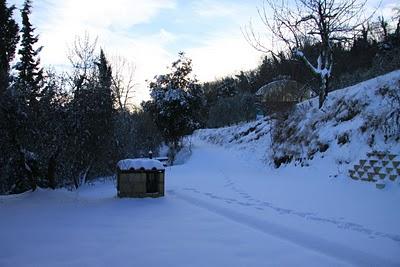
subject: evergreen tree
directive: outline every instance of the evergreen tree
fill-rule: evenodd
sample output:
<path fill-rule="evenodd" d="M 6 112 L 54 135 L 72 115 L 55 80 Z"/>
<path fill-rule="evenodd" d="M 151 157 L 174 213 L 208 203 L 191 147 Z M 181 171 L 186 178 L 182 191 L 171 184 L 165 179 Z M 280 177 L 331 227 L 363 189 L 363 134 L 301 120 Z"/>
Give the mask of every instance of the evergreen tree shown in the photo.
<path fill-rule="evenodd" d="M 18 25 L 12 16 L 16 6 L 7 7 L 5 0 L 0 0 L 0 97 L 5 91 L 8 85 L 9 80 L 10 62 L 14 59 L 15 55 L 16 47 L 19 40 L 18 33 L 19 29 Z"/>
<path fill-rule="evenodd" d="M 115 114 L 114 105 L 115 99 L 113 95 L 111 86 L 112 84 L 112 69 L 102 49 L 101 48 L 98 64 L 97 62 L 98 72 L 98 78 L 97 76 L 98 83 L 96 87 L 96 93 L 95 91 L 97 102 L 95 108 L 95 127 L 96 127 L 95 131 L 98 144 L 97 143 L 98 150 L 96 154 L 98 159 L 97 162 L 101 162 L 101 159 L 106 159 L 104 163 L 109 169 L 112 168 L 113 160 L 114 157 L 112 151 L 114 151 L 114 120 Z"/>
<path fill-rule="evenodd" d="M 93 53 L 95 46 L 86 41 L 74 53 L 81 55 L 82 50 L 87 55 L 74 61 L 74 66 L 86 66 L 84 70 L 74 70 L 77 76 L 70 77 L 74 85 L 73 99 L 69 105 L 70 113 L 69 111 L 71 133 L 70 144 L 69 157 L 73 158 L 73 172 L 71 175 L 74 179 L 75 186 L 78 187 L 85 181 L 89 173 L 93 173 L 97 175 L 108 175 L 113 168 L 115 159 L 114 128 L 115 113 L 114 104 L 114 97 L 112 93 L 112 69 L 102 49 L 99 56 L 95 56 Z M 79 147 L 79 150 L 74 148 Z"/>
<path fill-rule="evenodd" d="M 13 124 L 15 126 L 14 113 L 15 107 L 9 87 L 11 63 L 15 56 L 16 48 L 19 38 L 18 34 L 19 28 L 12 16 L 16 6 L 7 7 L 6 0 L 0 0 L 0 152 L 0 193 L 8 191 L 15 181 L 14 175 L 9 175 L 14 172 L 13 159 L 19 157 L 16 148 L 13 142 L 14 132 Z"/>
<path fill-rule="evenodd" d="M 67 134 L 69 138 L 66 141 L 66 149 L 64 157 L 70 162 L 69 173 L 65 173 L 71 177 L 76 188 L 80 186 L 87 174 L 86 170 L 90 170 L 93 160 L 94 162 L 92 149 L 95 144 L 90 126 L 95 115 L 94 110 L 96 103 L 94 92 L 96 76 L 96 63 L 99 59 L 95 53 L 96 47 L 96 41 L 91 41 L 86 33 L 84 38 L 77 37 L 73 45 L 73 49 L 69 53 L 69 59 L 72 65 L 72 72 L 69 76 L 69 82 L 72 89 L 72 99 L 67 105 Z"/>
<path fill-rule="evenodd" d="M 186 57 L 182 51 L 178 60 L 172 63 L 171 72 L 165 75 L 156 76 L 154 81 L 150 83 L 151 96 L 151 100 L 142 104 L 145 110 L 150 112 L 154 121 L 165 141 L 168 145 L 170 149 L 170 161 L 173 162 L 176 154 L 180 149 L 182 137 L 190 133 L 201 126 L 204 120 L 204 107 L 205 105 L 203 93 L 196 80 L 190 76 L 192 71 L 191 60 Z"/>
<path fill-rule="evenodd" d="M 31 6 L 31 0 L 25 0 L 21 13 L 22 20 L 21 37 L 21 42 L 19 51 L 20 59 L 16 67 L 18 73 L 16 81 L 13 87 L 11 111 L 9 109 L 11 140 L 19 156 L 15 164 L 21 173 L 15 176 L 19 185 L 15 191 L 23 191 L 27 189 L 27 181 L 29 187 L 35 190 L 38 183 L 40 159 L 40 150 L 42 133 L 38 118 L 40 117 L 40 104 L 39 102 L 41 90 L 43 86 L 43 71 L 40 67 L 40 60 L 37 58 L 41 48 L 35 50 L 34 47 L 38 40 L 38 37 L 34 35 L 34 28 L 30 22 Z"/>
<path fill-rule="evenodd" d="M 31 13 L 31 0 L 25 0 L 23 8 L 21 11 L 22 21 L 22 25 L 21 32 L 22 36 L 21 43 L 21 47 L 18 52 L 20 56 L 20 61 L 17 66 L 18 74 L 18 80 L 19 88 L 26 99 L 29 105 L 34 105 L 39 95 L 43 80 L 43 71 L 40 67 L 40 59 L 37 57 L 42 48 L 34 49 L 35 44 L 38 42 L 38 36 L 35 36 L 33 27 L 30 21 L 29 16 Z"/>

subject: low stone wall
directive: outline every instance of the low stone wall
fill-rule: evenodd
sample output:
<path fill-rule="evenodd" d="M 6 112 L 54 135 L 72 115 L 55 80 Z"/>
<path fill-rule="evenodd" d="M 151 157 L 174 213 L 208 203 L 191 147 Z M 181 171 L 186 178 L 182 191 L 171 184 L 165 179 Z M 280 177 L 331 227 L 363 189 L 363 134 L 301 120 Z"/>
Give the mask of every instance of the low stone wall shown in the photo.
<path fill-rule="evenodd" d="M 349 175 L 352 179 L 365 181 L 372 182 L 376 183 L 376 188 L 383 189 L 385 186 L 385 182 L 392 182 L 399 181 L 400 173 L 400 156 L 387 152 L 381 152 L 375 151 L 367 154 L 367 159 L 361 159 L 358 164 L 354 165 L 353 169 L 349 170 Z"/>

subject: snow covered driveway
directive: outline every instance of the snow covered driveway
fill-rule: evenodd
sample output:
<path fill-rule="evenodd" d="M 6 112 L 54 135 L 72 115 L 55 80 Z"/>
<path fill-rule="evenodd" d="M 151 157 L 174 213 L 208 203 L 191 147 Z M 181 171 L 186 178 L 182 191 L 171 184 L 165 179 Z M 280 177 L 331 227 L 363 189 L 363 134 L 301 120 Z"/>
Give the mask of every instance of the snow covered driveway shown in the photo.
<path fill-rule="evenodd" d="M 399 190 L 378 191 L 374 188 L 348 180 L 330 179 L 318 168 L 285 168 L 278 170 L 271 169 L 260 163 L 248 161 L 244 152 L 228 150 L 196 141 L 191 159 L 184 165 L 166 169 L 166 197 L 158 199 L 116 199 L 115 186 L 110 182 L 85 187 L 78 192 L 40 190 L 17 196 L 0 197 L 0 266 L 259 266 L 400 266 L 400 215 L 397 208 L 400 198 Z"/>

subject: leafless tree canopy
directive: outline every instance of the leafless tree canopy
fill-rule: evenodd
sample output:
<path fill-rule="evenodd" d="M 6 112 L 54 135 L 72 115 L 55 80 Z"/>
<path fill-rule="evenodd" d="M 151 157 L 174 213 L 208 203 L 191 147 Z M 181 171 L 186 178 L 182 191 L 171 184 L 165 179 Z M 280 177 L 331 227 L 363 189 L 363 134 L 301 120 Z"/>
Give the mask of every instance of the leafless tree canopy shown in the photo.
<path fill-rule="evenodd" d="M 120 56 L 115 56 L 111 58 L 111 63 L 113 71 L 112 86 L 113 92 L 117 101 L 118 109 L 123 110 L 131 108 L 133 104 L 131 102 L 136 84 L 134 80 L 134 76 L 136 67 L 133 63 L 129 61 L 125 58 Z"/>
<path fill-rule="evenodd" d="M 316 76 L 321 79 L 321 87 L 315 91 L 320 97 L 320 107 L 321 107 L 328 93 L 328 83 L 331 75 L 333 64 L 333 60 L 332 47 L 334 42 L 342 42 L 348 38 L 367 21 L 372 14 L 368 18 L 365 11 L 366 1 L 352 0 L 296 0 L 293 5 L 289 5 L 288 1 L 283 1 L 265 0 L 262 6 L 258 11 L 261 20 L 271 37 L 275 47 L 277 46 L 279 50 L 287 49 L 303 62 L 312 72 Z M 275 54 L 276 50 L 263 41 L 250 24 L 244 31 L 245 39 L 256 49 L 263 52 Z M 302 50 L 305 44 L 310 44 L 319 47 L 319 56 L 316 64 L 312 64 Z"/>
<path fill-rule="evenodd" d="M 70 76 L 71 87 L 79 91 L 82 86 L 94 73 L 92 73 L 95 68 L 95 62 L 97 62 L 97 56 L 96 52 L 97 46 L 97 37 L 93 41 L 87 32 L 82 36 L 77 36 L 74 41 L 71 47 L 69 47 L 67 56 L 72 66 L 72 73 Z"/>
<path fill-rule="evenodd" d="M 292 50 L 296 48 L 301 48 L 305 42 L 328 44 L 335 41 L 342 41 L 352 36 L 355 30 L 359 30 L 362 26 L 372 15 L 366 16 L 366 1 L 352 0 L 296 0 L 293 5 L 289 5 L 288 1 L 279 1 L 265 0 L 262 6 L 258 10 L 259 16 L 262 22 L 271 34 L 274 42 L 280 42 L 280 48 L 286 47 Z M 271 47 L 266 44 L 254 30 L 251 23 L 245 29 L 245 36 L 251 45 L 258 50 L 269 53 L 274 52 Z"/>

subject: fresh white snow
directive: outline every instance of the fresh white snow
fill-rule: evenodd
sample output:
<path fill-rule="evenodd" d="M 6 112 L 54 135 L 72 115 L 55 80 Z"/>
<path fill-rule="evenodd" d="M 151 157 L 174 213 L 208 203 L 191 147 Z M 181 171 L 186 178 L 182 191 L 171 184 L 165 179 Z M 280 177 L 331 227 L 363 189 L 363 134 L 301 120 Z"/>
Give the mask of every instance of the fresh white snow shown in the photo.
<path fill-rule="evenodd" d="M 349 121 L 334 126 L 329 120 L 318 131 L 318 135 L 330 144 L 330 148 L 309 161 L 309 166 L 300 167 L 293 162 L 276 169 L 269 164 L 270 123 L 262 120 L 228 128 L 201 130 L 191 137 L 191 156 L 184 164 L 166 168 L 166 194 L 165 198 L 129 199 L 117 199 L 115 182 L 110 179 L 84 186 L 77 191 L 39 189 L 35 192 L 28 192 L 20 195 L 0 196 L 0 266 L 239 266 L 400 266 L 400 185 L 398 180 L 382 190 L 377 189 L 369 183 L 351 180 L 347 175 L 347 169 L 370 149 L 361 135 L 355 131 L 362 118 L 362 114 Z M 336 98 L 350 96 L 370 102 L 365 112 L 376 112 L 386 108 L 384 102 L 371 102 L 375 97 L 374 90 L 364 90 L 400 77 L 399 71 L 332 94 L 327 104 L 332 106 Z M 351 142 L 343 146 L 336 146 L 335 135 L 344 130 L 350 131 Z M 377 136 L 376 144 L 381 150 L 390 149 L 396 153 L 400 153 L 399 144 L 387 144 Z M 315 119 L 314 115 L 324 116 L 317 110 L 303 121 Z M 340 160 L 350 164 L 338 164 Z M 256 127 L 252 132 L 247 129 Z"/>
<path fill-rule="evenodd" d="M 164 166 L 163 165 L 159 160 L 146 158 L 138 158 L 134 159 L 128 159 L 120 160 L 117 164 L 118 169 L 121 170 L 138 170 L 142 169 L 147 170 L 164 170 Z"/>
<path fill-rule="evenodd" d="M 117 199 L 115 185 L 110 181 L 88 185 L 76 192 L 40 190 L 15 196 L 1 196 L 0 206 L 2 237 L 0 243 L 0 266 L 161 266 L 261 266 L 346 266 L 350 265 L 377 266 L 395 266 L 400 264 L 400 240 L 398 204 L 400 200 L 400 191 L 378 191 L 374 188 L 348 180 L 329 179 L 316 168 L 285 168 L 280 171 L 272 169 L 262 163 L 243 159 L 243 151 L 234 151 L 206 143 L 194 137 L 192 155 L 187 164 L 166 168 L 166 197 L 155 199 Z"/>

